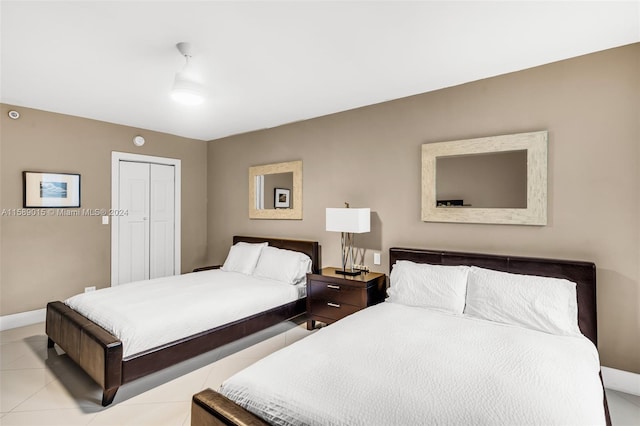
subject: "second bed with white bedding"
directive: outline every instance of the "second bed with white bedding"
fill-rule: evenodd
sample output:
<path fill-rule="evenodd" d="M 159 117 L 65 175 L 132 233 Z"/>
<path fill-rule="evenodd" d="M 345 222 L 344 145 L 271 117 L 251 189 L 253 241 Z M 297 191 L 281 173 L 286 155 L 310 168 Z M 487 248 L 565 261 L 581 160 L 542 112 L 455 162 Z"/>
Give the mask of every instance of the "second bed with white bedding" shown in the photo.
<path fill-rule="evenodd" d="M 254 364 L 223 383 L 219 392 L 272 424 L 344 425 L 437 424 L 604 424 L 603 393 L 599 375 L 599 358 L 595 346 L 584 336 L 560 336 L 534 330 L 420 308 L 385 302 L 356 313 Z"/>
<path fill-rule="evenodd" d="M 131 283 L 74 296 L 64 301 L 67 305 L 102 327 L 122 341 L 124 358 L 216 327 L 296 300 L 305 296 L 305 283 L 293 285 L 279 281 L 233 272 L 227 272 L 218 269 Z"/>

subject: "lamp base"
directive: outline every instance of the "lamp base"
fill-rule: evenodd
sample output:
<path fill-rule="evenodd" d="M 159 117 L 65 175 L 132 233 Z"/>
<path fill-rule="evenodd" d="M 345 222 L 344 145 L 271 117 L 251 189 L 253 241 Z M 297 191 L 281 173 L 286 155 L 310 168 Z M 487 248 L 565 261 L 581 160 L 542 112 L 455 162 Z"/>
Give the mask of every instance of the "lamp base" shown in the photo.
<path fill-rule="evenodd" d="M 360 270 L 335 270 L 335 273 L 338 274 L 348 276 L 357 276 L 361 274 L 363 272 Z"/>

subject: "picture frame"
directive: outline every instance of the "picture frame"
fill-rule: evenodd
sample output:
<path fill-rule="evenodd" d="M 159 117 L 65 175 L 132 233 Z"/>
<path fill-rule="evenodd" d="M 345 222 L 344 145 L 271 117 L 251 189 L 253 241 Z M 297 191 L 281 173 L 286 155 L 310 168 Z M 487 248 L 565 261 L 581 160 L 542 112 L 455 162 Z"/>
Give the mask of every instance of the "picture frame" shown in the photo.
<path fill-rule="evenodd" d="M 274 208 L 290 208 L 290 189 L 282 188 L 274 188 Z"/>
<path fill-rule="evenodd" d="M 80 189 L 80 174 L 64 173 L 51 173 L 45 172 L 23 171 L 23 208 L 79 208 L 81 192 Z"/>

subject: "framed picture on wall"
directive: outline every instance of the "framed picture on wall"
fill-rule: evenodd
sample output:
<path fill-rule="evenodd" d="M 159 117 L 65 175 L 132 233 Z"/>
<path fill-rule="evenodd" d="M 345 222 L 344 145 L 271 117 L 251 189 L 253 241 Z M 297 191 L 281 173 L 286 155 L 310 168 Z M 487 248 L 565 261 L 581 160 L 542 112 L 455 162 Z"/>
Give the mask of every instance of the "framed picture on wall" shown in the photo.
<path fill-rule="evenodd" d="M 25 171 L 23 173 L 23 208 L 76 208 L 80 207 L 80 174 L 58 173 L 52 173 Z"/>
<path fill-rule="evenodd" d="M 282 188 L 274 188 L 274 208 L 290 208 L 290 190 Z"/>

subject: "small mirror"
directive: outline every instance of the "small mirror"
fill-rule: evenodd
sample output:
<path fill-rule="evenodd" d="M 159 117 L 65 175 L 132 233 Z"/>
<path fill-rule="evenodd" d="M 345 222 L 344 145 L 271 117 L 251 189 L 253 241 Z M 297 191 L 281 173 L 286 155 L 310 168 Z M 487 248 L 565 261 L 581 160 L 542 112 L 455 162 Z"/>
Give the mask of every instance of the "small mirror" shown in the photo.
<path fill-rule="evenodd" d="M 527 209 L 527 150 L 522 150 L 452 156 L 436 157 L 436 207 L 510 208 Z"/>
<path fill-rule="evenodd" d="M 255 176 L 256 193 L 256 209 L 260 210 L 264 209 L 293 208 L 293 201 L 291 198 L 291 191 L 293 187 L 293 172 L 286 172 Z"/>
<path fill-rule="evenodd" d="M 302 161 L 253 166 L 249 170 L 249 218 L 254 219 L 302 219 Z"/>
<path fill-rule="evenodd" d="M 547 131 L 426 144 L 422 145 L 422 221 L 541 225 L 546 225 L 547 179 Z"/>

